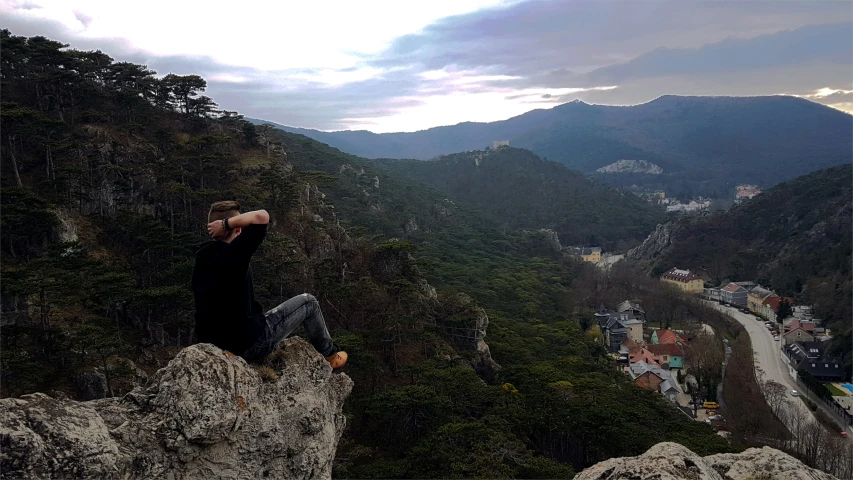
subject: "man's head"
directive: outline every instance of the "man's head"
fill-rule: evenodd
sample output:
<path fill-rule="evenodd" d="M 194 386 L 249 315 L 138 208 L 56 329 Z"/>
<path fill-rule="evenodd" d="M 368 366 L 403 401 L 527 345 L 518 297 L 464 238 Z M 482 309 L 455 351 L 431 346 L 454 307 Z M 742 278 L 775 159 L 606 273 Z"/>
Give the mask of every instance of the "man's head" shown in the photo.
<path fill-rule="evenodd" d="M 236 216 L 240 214 L 240 206 L 238 202 L 234 201 L 220 201 L 212 203 L 208 216 L 208 223 L 215 221 L 222 220 Z M 227 236 L 216 239 L 219 240 L 229 242 L 241 233 L 241 228 L 234 228 Z"/>

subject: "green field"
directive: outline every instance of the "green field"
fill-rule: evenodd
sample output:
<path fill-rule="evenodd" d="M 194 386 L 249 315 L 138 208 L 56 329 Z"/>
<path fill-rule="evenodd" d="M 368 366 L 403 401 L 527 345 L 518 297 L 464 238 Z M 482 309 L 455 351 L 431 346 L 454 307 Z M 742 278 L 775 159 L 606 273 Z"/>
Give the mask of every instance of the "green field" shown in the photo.
<path fill-rule="evenodd" d="M 847 394 L 842 390 L 830 383 L 825 383 L 826 388 L 831 392 L 832 396 L 846 396 Z"/>

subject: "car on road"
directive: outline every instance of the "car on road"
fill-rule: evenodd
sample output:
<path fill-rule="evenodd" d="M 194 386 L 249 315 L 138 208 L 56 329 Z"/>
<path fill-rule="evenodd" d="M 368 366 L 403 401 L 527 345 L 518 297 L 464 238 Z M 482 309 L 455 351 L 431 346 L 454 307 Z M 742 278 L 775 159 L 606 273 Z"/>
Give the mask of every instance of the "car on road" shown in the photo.
<path fill-rule="evenodd" d="M 791 395 L 795 397 L 796 397 L 800 396 L 799 392 L 796 390 L 791 390 Z"/>
<path fill-rule="evenodd" d="M 780 337 L 778 335 L 774 335 L 774 340 L 776 341 L 780 341 Z"/>
<path fill-rule="evenodd" d="M 840 433 L 843 438 L 847 438 L 848 435 L 846 431 L 841 431 Z"/>
<path fill-rule="evenodd" d="M 717 402 L 710 401 L 706 401 L 703 403 L 703 407 L 707 409 L 714 409 L 719 408 L 719 406 Z"/>

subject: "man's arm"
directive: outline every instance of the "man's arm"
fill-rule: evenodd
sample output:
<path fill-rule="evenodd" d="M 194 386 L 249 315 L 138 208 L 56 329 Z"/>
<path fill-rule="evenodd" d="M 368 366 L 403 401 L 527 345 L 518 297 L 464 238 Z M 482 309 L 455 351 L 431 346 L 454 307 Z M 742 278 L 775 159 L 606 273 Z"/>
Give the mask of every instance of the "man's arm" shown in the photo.
<path fill-rule="evenodd" d="M 232 230 L 238 228 L 244 228 L 250 225 L 257 224 L 268 224 L 270 219 L 268 212 L 265 210 L 258 210 L 243 213 L 228 219 L 229 226 Z M 224 221 L 220 220 L 215 220 L 207 225 L 209 235 L 216 239 L 225 236 L 227 232 L 224 229 Z"/>

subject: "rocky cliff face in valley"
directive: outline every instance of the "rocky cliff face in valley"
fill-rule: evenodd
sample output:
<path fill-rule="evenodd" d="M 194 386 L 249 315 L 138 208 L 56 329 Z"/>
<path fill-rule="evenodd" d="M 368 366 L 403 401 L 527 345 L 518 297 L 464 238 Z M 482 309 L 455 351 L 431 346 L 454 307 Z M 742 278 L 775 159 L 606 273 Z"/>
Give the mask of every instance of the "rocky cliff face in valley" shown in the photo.
<path fill-rule="evenodd" d="M 676 443 L 663 442 L 656 445 L 643 454 L 635 457 L 613 458 L 599 463 L 581 472 L 574 480 L 615 480 L 619 479 L 698 480 L 832 480 L 836 477 L 809 467 L 792 457 L 780 451 L 767 447 L 759 448 L 751 448 L 739 454 L 720 454 L 701 457 L 690 450 Z"/>
<path fill-rule="evenodd" d="M 326 361 L 307 342 L 297 337 L 283 341 L 284 352 L 275 352 L 277 379 L 263 378 L 243 360 L 206 343 L 185 348 L 144 387 L 138 387 L 124 397 L 82 402 L 50 397 L 41 393 L 0 400 L 0 441 L 4 449 L 0 465 L 5 478 L 43 478 L 330 478 L 335 452 L 346 423 L 341 409 L 354 383 L 344 374 L 333 374 Z"/>
<path fill-rule="evenodd" d="M 641 173 L 658 175 L 663 173 L 663 169 L 659 166 L 651 162 L 644 160 L 621 160 L 597 169 L 596 172 L 603 173 Z"/>
<path fill-rule="evenodd" d="M 669 250 L 673 243 L 676 227 L 673 223 L 658 224 L 654 231 L 644 240 L 642 244 L 627 251 L 625 258 L 634 261 L 645 269 L 654 263 L 654 259 Z"/>

